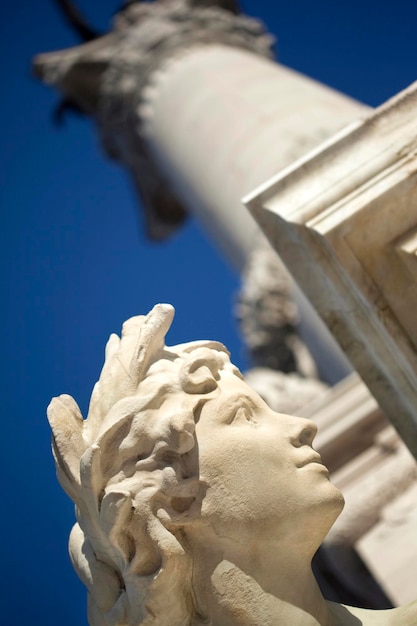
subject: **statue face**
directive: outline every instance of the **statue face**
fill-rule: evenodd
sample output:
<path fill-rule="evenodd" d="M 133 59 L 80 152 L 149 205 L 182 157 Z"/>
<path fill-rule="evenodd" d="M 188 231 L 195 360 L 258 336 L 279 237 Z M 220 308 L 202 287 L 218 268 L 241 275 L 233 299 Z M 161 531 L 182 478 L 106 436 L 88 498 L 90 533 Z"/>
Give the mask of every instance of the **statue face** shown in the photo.
<path fill-rule="evenodd" d="M 279 541 L 298 532 L 305 539 L 305 533 L 318 535 L 312 539 L 319 545 L 343 507 L 343 496 L 330 482 L 328 470 L 321 462 L 320 456 L 311 445 L 317 430 L 313 422 L 301 418 L 275 413 L 264 402 L 245 382 L 234 376 L 226 375 L 220 380 L 217 394 L 204 405 L 196 427 L 200 464 L 200 477 L 208 486 L 202 509 L 202 520 L 211 523 L 218 537 L 236 537 L 236 527 L 249 542 L 254 537 L 264 537 L 269 543 L 275 536 Z"/>

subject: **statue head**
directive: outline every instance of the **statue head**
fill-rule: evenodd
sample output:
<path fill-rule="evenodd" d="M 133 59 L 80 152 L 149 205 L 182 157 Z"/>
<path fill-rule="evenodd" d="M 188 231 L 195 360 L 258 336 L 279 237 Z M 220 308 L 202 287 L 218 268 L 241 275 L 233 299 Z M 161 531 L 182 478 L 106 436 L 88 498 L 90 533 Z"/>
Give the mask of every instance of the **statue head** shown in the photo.
<path fill-rule="evenodd" d="M 226 348 L 218 342 L 201 341 L 166 347 L 164 341 L 175 311 L 168 305 L 158 305 L 146 316 L 134 317 L 124 324 L 121 339 L 114 335 L 110 337 L 100 378 L 93 390 L 87 418 L 83 420 L 76 402 L 67 394 L 53 399 L 47 412 L 53 432 L 53 447 L 60 484 L 75 503 L 77 521 L 70 535 L 70 553 L 75 569 L 89 590 L 89 621 L 95 625 L 155 624 L 169 626 L 196 623 L 196 617 L 203 612 L 194 597 L 192 575 L 201 537 L 206 548 L 220 551 L 224 558 L 234 558 L 238 546 L 247 547 L 255 536 L 265 538 L 265 542 L 304 541 L 293 534 L 307 514 L 315 519 L 308 541 L 313 553 L 340 510 L 340 494 L 328 481 L 327 471 L 310 445 L 317 429 L 311 421 L 276 414 L 246 385 L 238 369 L 231 364 Z"/>

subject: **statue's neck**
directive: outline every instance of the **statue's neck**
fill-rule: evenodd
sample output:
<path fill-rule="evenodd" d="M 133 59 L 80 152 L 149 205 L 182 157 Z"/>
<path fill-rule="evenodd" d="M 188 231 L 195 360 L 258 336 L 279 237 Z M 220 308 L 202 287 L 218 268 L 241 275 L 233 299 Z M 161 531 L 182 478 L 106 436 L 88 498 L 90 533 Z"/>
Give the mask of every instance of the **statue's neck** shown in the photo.
<path fill-rule="evenodd" d="M 209 618 L 213 626 L 287 626 L 336 626 L 336 621 L 321 593 L 311 570 L 310 561 L 294 563 L 294 558 L 286 564 L 283 558 L 277 559 L 269 558 L 261 559 L 249 557 L 247 552 L 241 560 L 231 556 L 208 550 L 205 554 L 199 554 L 194 563 L 193 574 L 193 588 L 196 604 L 204 618 Z"/>
<path fill-rule="evenodd" d="M 213 573 L 211 580 L 212 590 L 211 614 L 213 626 L 255 626 L 261 624 L 265 626 L 327 626 L 336 626 L 325 602 L 313 578 L 310 588 L 297 581 L 293 581 L 293 590 L 288 595 L 296 597 L 296 601 L 287 599 L 264 591 L 257 581 L 243 573 L 240 569 L 230 563 L 222 561 Z"/>
<path fill-rule="evenodd" d="M 239 565 L 223 558 L 221 554 L 213 548 L 205 550 L 205 559 L 195 558 L 193 570 L 193 588 L 195 603 L 200 615 L 196 617 L 195 626 L 208 622 L 213 626 L 318 626 L 383 626 L 394 625 L 409 626 L 417 624 L 417 602 L 404 607 L 385 611 L 375 611 L 345 606 L 325 601 L 311 571 L 310 563 L 297 562 L 294 557 L 286 562 L 282 554 L 275 553 L 276 559 L 272 551 L 269 564 L 267 557 L 257 569 L 255 559 L 248 559 L 246 554 Z"/>

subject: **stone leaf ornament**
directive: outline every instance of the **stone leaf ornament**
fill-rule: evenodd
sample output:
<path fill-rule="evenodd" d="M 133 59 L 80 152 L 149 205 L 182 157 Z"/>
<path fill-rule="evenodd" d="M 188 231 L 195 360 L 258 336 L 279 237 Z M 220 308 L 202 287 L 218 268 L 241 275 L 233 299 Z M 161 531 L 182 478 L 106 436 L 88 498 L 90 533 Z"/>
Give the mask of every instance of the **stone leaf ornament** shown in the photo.
<path fill-rule="evenodd" d="M 160 303 L 146 316 L 136 316 L 124 323 L 121 338 L 112 334 L 107 344 L 103 369 L 93 391 L 87 417 L 84 421 L 75 400 L 66 394 L 52 400 L 47 413 L 53 432 L 53 447 L 59 482 L 75 504 L 76 523 L 70 533 L 69 548 L 73 565 L 88 590 L 88 618 L 91 626 L 302 626 L 415 626 L 417 622 L 417 603 L 400 608 L 377 612 L 335 604 L 324 600 L 311 569 L 311 559 L 342 509 L 344 497 L 329 480 L 329 473 L 312 445 L 318 427 L 310 420 L 274 412 L 246 383 L 221 343 L 210 341 L 199 341 L 167 347 L 164 340 L 173 318 L 174 308 Z"/>
<path fill-rule="evenodd" d="M 165 525 L 174 517 L 183 522 L 194 513 L 188 510 L 190 503 L 199 505 L 198 459 L 190 456 L 188 469 L 174 468 L 167 464 L 176 456 L 181 465 L 181 456 L 194 447 L 192 406 L 196 392 L 206 393 L 216 386 L 217 371 L 222 367 L 238 372 L 230 363 L 226 349 L 218 342 L 194 342 L 173 348 L 165 348 L 164 339 L 175 312 L 171 305 L 157 305 L 148 316 L 137 316 L 124 323 L 121 339 L 113 333 L 106 346 L 104 367 L 92 393 L 87 419 L 83 420 L 79 407 L 70 395 L 62 395 L 53 399 L 48 409 L 48 417 L 53 433 L 53 452 L 60 484 L 75 504 L 77 521 L 71 533 L 69 547 L 73 565 L 89 592 L 89 620 L 91 624 L 183 624 L 182 614 L 190 614 L 182 592 L 183 581 L 190 576 L 189 558 L 177 540 L 157 518 L 163 516 Z M 172 415 L 159 410 L 167 396 L 178 394 L 183 388 L 189 395 L 189 407 Z M 166 616 L 161 618 L 159 606 L 165 590 L 176 598 L 171 608 L 165 599 L 161 603 Z M 188 477 L 178 480 L 178 476 L 185 473 Z M 177 587 L 178 595 L 172 592 Z"/>

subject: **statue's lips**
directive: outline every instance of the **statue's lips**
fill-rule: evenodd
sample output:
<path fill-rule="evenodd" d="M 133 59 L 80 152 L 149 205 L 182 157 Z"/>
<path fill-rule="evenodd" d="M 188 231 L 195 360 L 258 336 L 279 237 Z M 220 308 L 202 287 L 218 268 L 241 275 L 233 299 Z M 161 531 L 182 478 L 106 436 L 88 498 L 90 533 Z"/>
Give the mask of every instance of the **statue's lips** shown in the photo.
<path fill-rule="evenodd" d="M 306 466 L 314 464 L 315 465 L 320 465 L 324 470 L 328 471 L 327 467 L 323 464 L 320 454 L 316 453 L 314 453 L 302 461 L 301 463 L 297 464 L 297 468 L 302 468 Z"/>

